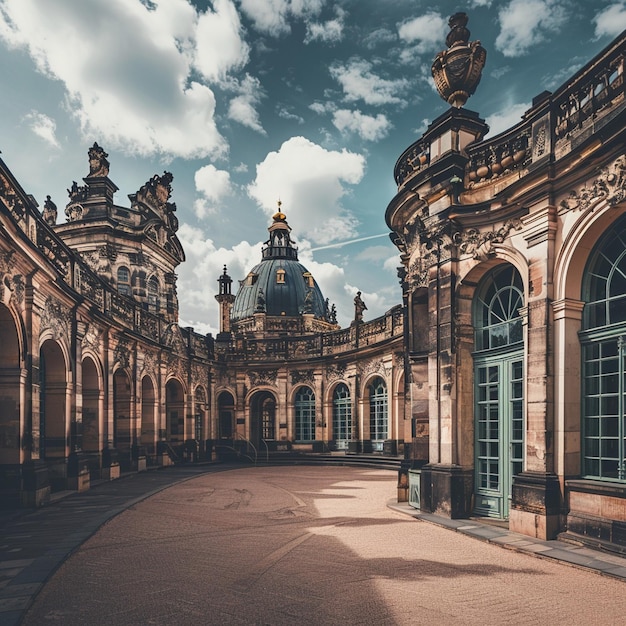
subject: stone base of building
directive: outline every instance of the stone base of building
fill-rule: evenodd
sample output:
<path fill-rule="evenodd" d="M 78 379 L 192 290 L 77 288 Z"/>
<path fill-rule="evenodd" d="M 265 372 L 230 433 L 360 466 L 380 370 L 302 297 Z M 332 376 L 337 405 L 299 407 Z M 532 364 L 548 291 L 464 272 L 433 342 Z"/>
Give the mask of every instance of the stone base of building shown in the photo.
<path fill-rule="evenodd" d="M 562 528 L 562 499 L 559 480 L 556 474 L 536 472 L 523 472 L 513 478 L 511 509 L 509 515 L 509 530 L 543 540 L 554 539 Z"/>
<path fill-rule="evenodd" d="M 19 503 L 24 507 L 30 508 L 43 506 L 50 501 L 51 490 L 48 470 L 44 461 L 30 461 L 20 467 L 21 481 L 21 487 L 19 495 Z"/>
<path fill-rule="evenodd" d="M 473 470 L 469 470 L 456 465 L 429 465 L 422 466 L 420 486 L 421 496 L 420 510 L 432 513 L 453 519 L 469 517 L 471 513 L 471 502 L 473 487 Z"/>
<path fill-rule="evenodd" d="M 606 483 L 600 481 L 582 480 L 567 480 L 566 485 L 566 493 L 568 508 L 566 531 L 562 536 L 565 540 L 576 541 L 594 547 L 626 555 L 626 486 L 622 484 Z"/>

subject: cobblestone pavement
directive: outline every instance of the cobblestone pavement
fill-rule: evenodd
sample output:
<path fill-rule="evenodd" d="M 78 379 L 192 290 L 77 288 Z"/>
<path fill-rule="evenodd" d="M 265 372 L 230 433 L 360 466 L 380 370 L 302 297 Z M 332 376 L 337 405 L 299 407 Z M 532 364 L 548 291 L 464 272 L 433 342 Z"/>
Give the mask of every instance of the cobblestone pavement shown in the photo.
<path fill-rule="evenodd" d="M 583 550 L 561 546 L 562 552 L 576 554 L 582 568 L 570 566 L 557 556 L 537 559 L 532 553 L 549 553 L 560 542 L 536 542 L 499 528 L 489 537 L 488 526 L 463 520 L 454 531 L 415 518 L 417 513 L 392 504 L 397 480 L 394 472 L 361 468 L 297 466 L 293 467 L 251 468 L 203 474 L 135 501 L 78 547 L 43 586 L 23 620 L 24 625 L 251 624 L 373 624 L 623 624 L 626 613 L 626 587 L 620 578 L 597 575 L 603 569 Z M 613 557 L 604 564 L 618 577 L 625 560 Z M 68 545 L 59 537 L 61 551 Z"/>

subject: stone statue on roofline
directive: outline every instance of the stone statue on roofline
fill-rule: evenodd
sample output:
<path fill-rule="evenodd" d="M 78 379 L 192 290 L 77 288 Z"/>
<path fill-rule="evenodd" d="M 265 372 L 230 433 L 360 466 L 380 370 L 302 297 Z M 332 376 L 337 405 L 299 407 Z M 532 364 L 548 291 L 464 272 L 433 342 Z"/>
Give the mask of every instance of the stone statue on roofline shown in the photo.
<path fill-rule="evenodd" d="M 357 293 L 354 299 L 355 311 L 355 321 L 359 322 L 363 320 L 363 312 L 368 309 L 361 297 L 361 291 L 357 291 Z"/>
<path fill-rule="evenodd" d="M 93 145 L 88 151 L 89 161 L 89 172 L 88 177 L 107 177 L 109 173 L 109 169 L 110 165 L 107 159 L 108 155 L 95 141 Z"/>

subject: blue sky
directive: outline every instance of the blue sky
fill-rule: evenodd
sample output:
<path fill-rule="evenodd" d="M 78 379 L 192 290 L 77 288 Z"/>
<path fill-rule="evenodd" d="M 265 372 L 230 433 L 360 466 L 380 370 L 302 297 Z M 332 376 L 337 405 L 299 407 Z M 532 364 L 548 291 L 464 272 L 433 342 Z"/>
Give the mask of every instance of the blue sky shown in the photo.
<path fill-rule="evenodd" d="M 487 62 L 479 89 L 466 105 L 488 121 L 492 136 L 518 122 L 536 94 L 555 89 L 626 28 L 626 0 L 467 0 L 428 2 L 417 0 L 109 0 L 0 0 L 0 147 L 3 159 L 40 205 L 50 193 L 63 221 L 68 187 L 88 173 L 87 149 L 95 140 L 109 153 L 110 177 L 119 187 L 115 202 L 129 206 L 127 198 L 155 173 L 174 173 L 173 194 L 187 260 L 178 270 L 181 323 L 202 332 L 217 332 L 216 282 L 224 264 L 236 281 L 260 260 L 260 249 L 279 198 L 300 248 L 300 259 L 315 276 L 325 296 L 336 303 L 340 325 L 348 326 L 353 314 L 352 298 L 359 289 L 368 307 L 365 320 L 379 315 L 402 300 L 396 273 L 399 259 L 387 236 L 383 213 L 395 193 L 393 167 L 397 158 L 448 106 L 435 92 L 430 72 L 433 57 L 445 47 L 448 17 L 456 11 L 467 11 L 472 40 L 479 39 L 487 51 Z"/>

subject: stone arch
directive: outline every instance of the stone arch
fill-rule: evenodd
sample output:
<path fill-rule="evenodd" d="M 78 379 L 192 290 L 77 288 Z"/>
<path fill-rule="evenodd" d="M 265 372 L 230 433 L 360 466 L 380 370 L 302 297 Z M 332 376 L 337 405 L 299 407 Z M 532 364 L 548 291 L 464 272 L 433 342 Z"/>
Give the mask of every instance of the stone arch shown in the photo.
<path fill-rule="evenodd" d="M 157 440 L 159 436 L 158 427 L 158 401 L 155 382 L 150 374 L 146 374 L 141 379 L 141 410 L 140 445 L 145 451 L 147 458 L 154 457 L 156 451 Z"/>
<path fill-rule="evenodd" d="M 129 471 L 131 467 L 132 451 L 132 447 L 137 444 L 136 432 L 134 426 L 132 416 L 132 391 L 131 378 L 127 371 L 123 368 L 117 368 L 113 375 L 113 445 L 117 450 L 120 456 L 120 468 L 124 471 Z"/>
<path fill-rule="evenodd" d="M 185 389 L 181 381 L 173 377 L 166 381 L 165 393 L 166 391 L 166 427 L 168 440 L 172 442 L 184 442 L 186 436 L 185 425 Z"/>
<path fill-rule="evenodd" d="M 230 390 L 220 390 L 217 394 L 217 439 L 232 439 L 235 432 L 235 396 Z"/>
<path fill-rule="evenodd" d="M 279 424 L 277 423 L 278 415 L 277 409 L 278 403 L 274 390 L 256 388 L 248 394 L 249 418 L 249 440 L 258 451 L 261 444 L 277 440 L 279 431 Z"/>
<path fill-rule="evenodd" d="M 83 353 L 81 381 L 82 379 L 82 422 L 83 426 L 82 445 L 83 451 L 90 455 L 98 455 L 103 448 L 103 417 L 102 404 L 103 400 L 102 393 L 102 371 L 98 360 L 90 354 Z"/>
<path fill-rule="evenodd" d="M 41 343 L 40 354 L 40 417 L 41 439 L 41 456 L 47 460 L 62 459 L 66 458 L 69 452 L 68 385 L 68 370 L 66 356 L 61 346 L 56 340 L 49 338 Z"/>
<path fill-rule="evenodd" d="M 20 462 L 23 437 L 23 421 L 22 417 L 23 409 L 21 398 L 22 384 L 21 368 L 22 354 L 19 328 L 9 308 L 0 303 L 0 464 L 16 464 Z"/>

